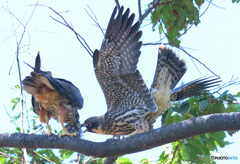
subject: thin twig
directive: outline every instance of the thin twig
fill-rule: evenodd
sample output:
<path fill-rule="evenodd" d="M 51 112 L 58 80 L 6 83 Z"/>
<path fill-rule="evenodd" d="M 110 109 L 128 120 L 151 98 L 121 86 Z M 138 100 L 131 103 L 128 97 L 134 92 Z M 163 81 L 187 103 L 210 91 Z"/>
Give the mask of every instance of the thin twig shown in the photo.
<path fill-rule="evenodd" d="M 56 164 L 56 163 L 50 160 L 42 155 L 35 151 L 33 151 L 34 153 L 47 161 L 51 163 Z"/>
<path fill-rule="evenodd" d="M 87 164 L 87 162 L 91 160 L 93 157 L 91 155 L 87 160 L 83 162 L 83 164 Z"/>
<path fill-rule="evenodd" d="M 12 119 L 13 117 L 12 118 L 8 112 L 7 108 L 3 105 L 4 108 L 9 118 Z M 17 129 L 18 125 L 14 122 L 13 122 Z"/>
<path fill-rule="evenodd" d="M 202 65 L 210 72 L 214 75 L 218 77 L 221 77 L 215 73 L 202 62 L 200 60 L 193 56 L 181 47 L 178 48 L 185 53 L 193 59 L 195 60 Z"/>
<path fill-rule="evenodd" d="M 191 59 L 193 61 L 192 59 L 196 60 L 196 61 L 202 65 L 209 71 L 213 74 L 218 77 L 221 77 L 215 73 L 203 63 L 201 61 L 194 57 L 185 50 L 184 48 L 177 46 L 176 45 L 174 42 L 182 36 L 192 27 L 194 23 L 193 23 L 192 23 L 188 29 L 186 30 L 174 40 L 170 43 L 169 44 L 175 47 L 176 47 L 188 55 Z M 210 4 L 210 2 L 207 7 L 204 11 L 198 18 L 198 19 L 204 15 L 209 8 Z M 150 45 L 163 44 L 160 42 L 156 42 L 158 43 L 152 43 L 154 44 L 148 43 L 142 45 Z M 169 38 L 167 34 L 166 34 L 164 30 L 163 31 L 164 35 L 168 38 Z M 193 62 L 197 70 L 199 71 L 199 70 L 195 63 Z M 197 20 L 193 21 L 195 22 Z M 165 43 L 164 45 L 166 45 Z"/>
<path fill-rule="evenodd" d="M 81 159 L 81 153 L 78 153 L 78 159 L 77 163 L 79 164 Z"/>
<path fill-rule="evenodd" d="M 155 0 L 157 1 L 154 1 L 150 7 L 145 10 L 145 11 L 141 16 L 140 18 L 139 16 L 139 22 L 141 22 L 142 24 L 142 22 L 145 18 L 145 17 L 149 16 L 148 15 L 152 10 L 154 8 L 159 4 L 160 0 Z"/>
<path fill-rule="evenodd" d="M 223 7 L 221 7 L 213 3 L 211 2 L 213 1 L 205 0 L 210 3 L 212 3 L 210 4 L 220 9 L 226 9 Z"/>
<path fill-rule="evenodd" d="M 84 37 L 82 37 L 70 26 L 63 23 L 56 19 L 51 16 L 49 17 L 51 18 L 55 21 L 67 27 L 74 32 L 75 35 L 80 43 L 85 49 L 92 58 L 92 56 L 93 52 L 87 44 L 86 45 L 86 46 L 82 43 L 81 39 L 85 41 L 84 42 L 86 43 L 85 40 L 82 38 Z M 92 52 L 89 52 L 90 51 Z"/>
<path fill-rule="evenodd" d="M 157 7 L 159 5 L 164 5 L 173 3 L 175 1 L 164 2 L 160 3 L 160 0 L 155 0 L 157 1 L 154 1 L 150 7 L 145 10 L 145 11 L 141 16 L 141 18 L 139 15 L 139 22 L 141 22 L 142 24 L 142 22 L 148 15 L 152 10 L 153 9 Z"/>
<path fill-rule="evenodd" d="M 37 6 L 46 7 L 48 8 L 61 18 L 63 22 L 60 21 L 56 19 L 51 16 L 49 17 L 51 18 L 55 21 L 65 26 L 71 30 L 73 32 L 80 43 L 85 49 L 92 58 L 92 56 L 93 52 L 89 46 L 88 45 L 84 38 L 74 30 L 72 26 L 70 25 L 69 24 L 61 14 L 56 11 L 52 8 L 48 6 L 43 5 L 39 5 Z"/>
<path fill-rule="evenodd" d="M 24 133 L 23 124 L 24 107 L 23 92 L 22 86 L 21 69 L 19 60 L 19 56 L 21 47 L 20 47 L 23 40 L 24 36 L 26 32 L 26 29 L 30 21 L 33 16 L 37 6 L 38 2 L 39 1 L 37 1 L 35 6 L 33 10 L 25 24 L 22 23 L 10 10 L 10 9 L 7 10 L 12 19 L 14 17 L 19 23 L 19 24 L 23 26 L 23 30 L 21 36 L 19 40 L 17 39 L 16 30 L 13 30 L 13 33 L 15 37 L 14 39 L 17 46 L 16 47 L 15 54 L 14 52 L 12 63 L 11 61 L 10 67 L 8 73 L 8 78 L 10 82 L 11 87 L 16 89 L 17 90 L 15 87 L 13 87 L 10 76 L 13 64 L 13 63 L 16 57 L 17 63 L 18 72 L 20 88 L 20 93 L 18 90 L 18 92 L 20 96 L 21 107 L 20 114 L 21 125 L 20 126 L 20 132 L 23 133 Z M 23 162 L 29 163 L 28 157 L 27 153 L 26 148 L 22 148 L 23 156 Z M 13 26 L 13 21 L 12 23 L 12 28 Z"/>
<path fill-rule="evenodd" d="M 90 15 L 86 9 L 85 10 L 86 12 L 89 16 L 94 22 L 96 25 L 101 31 L 104 37 L 104 33 L 100 25 L 96 16 L 90 7 L 87 5 L 88 9 L 90 10 L 94 17 L 94 18 Z"/>
<path fill-rule="evenodd" d="M 6 157 L 12 159 L 12 161 L 14 161 L 20 164 L 24 164 L 23 163 L 19 161 L 15 158 L 4 152 L 4 149 L 1 148 L 3 152 L 0 151 L 0 155 L 1 154 Z"/>
<path fill-rule="evenodd" d="M 239 77 L 234 78 L 234 74 L 229 81 L 229 82 L 226 83 L 222 85 L 215 89 L 218 89 L 211 94 L 219 93 L 219 91 L 227 87 L 234 85 L 240 85 L 240 81 L 239 79 L 238 81 Z"/>
<path fill-rule="evenodd" d="M 43 126 L 38 127 L 36 130 L 32 131 L 34 132 L 30 132 L 27 134 L 35 134 L 42 129 L 43 129 Z"/>
<path fill-rule="evenodd" d="M 172 164 L 175 157 L 177 151 L 179 147 L 179 144 L 178 144 L 175 149 L 173 153 L 173 154 L 170 164 Z"/>

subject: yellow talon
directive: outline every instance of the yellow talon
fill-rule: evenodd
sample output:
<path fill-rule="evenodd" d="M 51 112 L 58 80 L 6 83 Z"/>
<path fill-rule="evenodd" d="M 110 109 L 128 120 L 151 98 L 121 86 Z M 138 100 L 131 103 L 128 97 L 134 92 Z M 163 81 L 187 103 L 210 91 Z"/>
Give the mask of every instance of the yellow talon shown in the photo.
<path fill-rule="evenodd" d="M 76 133 L 68 133 L 64 126 L 63 127 L 63 131 L 60 135 L 59 133 L 59 138 L 60 138 L 65 135 L 73 137 L 76 136 Z"/>

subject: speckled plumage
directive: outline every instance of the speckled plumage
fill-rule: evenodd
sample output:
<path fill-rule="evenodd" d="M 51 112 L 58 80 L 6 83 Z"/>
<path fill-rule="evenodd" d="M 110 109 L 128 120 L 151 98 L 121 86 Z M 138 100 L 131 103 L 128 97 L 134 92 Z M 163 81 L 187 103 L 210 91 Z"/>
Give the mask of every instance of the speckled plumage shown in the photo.
<path fill-rule="evenodd" d="M 71 126 L 77 127 L 75 132 L 80 132 L 80 126 L 78 110 L 83 107 L 83 99 L 80 92 L 77 87 L 72 84 L 71 82 L 64 79 L 57 78 L 53 78 L 50 72 L 41 71 L 40 66 L 41 68 L 40 55 L 38 54 L 36 58 L 35 67 L 33 72 L 31 72 L 31 76 L 26 76 L 24 80 L 22 81 L 24 90 L 33 95 L 32 100 L 33 109 L 36 114 L 40 116 L 40 121 L 47 124 L 48 128 L 48 134 L 52 134 L 51 130 L 50 130 L 48 122 L 50 118 L 54 118 L 55 120 L 59 120 L 63 128 L 63 133 L 59 135 L 70 135 L 74 132 L 67 133 L 63 123 L 68 123 L 68 129 L 71 129 Z"/>
<path fill-rule="evenodd" d="M 140 54 L 140 50 L 142 43 L 140 40 L 142 33 L 139 29 L 141 24 L 137 21 L 133 26 L 134 14 L 129 15 L 130 11 L 128 8 L 123 14 L 123 8 L 122 6 L 116 17 L 117 8 L 115 8 L 110 19 L 100 50 L 95 50 L 93 57 L 93 63 L 97 79 L 104 93 L 108 109 L 104 115 L 96 117 L 92 117 L 86 120 L 83 125 L 87 127 L 87 131 L 103 134 L 122 135 L 131 135 L 149 130 L 157 117 L 169 107 L 170 103 L 170 98 L 175 97 L 180 95 L 180 91 L 174 92 L 175 95 L 171 97 L 172 91 L 173 89 L 186 71 L 185 62 L 179 59 L 174 52 L 160 45 L 157 67 L 152 86 L 149 90 L 144 82 L 140 73 L 137 68 L 137 65 Z M 204 86 L 199 89 L 205 89 Z"/>

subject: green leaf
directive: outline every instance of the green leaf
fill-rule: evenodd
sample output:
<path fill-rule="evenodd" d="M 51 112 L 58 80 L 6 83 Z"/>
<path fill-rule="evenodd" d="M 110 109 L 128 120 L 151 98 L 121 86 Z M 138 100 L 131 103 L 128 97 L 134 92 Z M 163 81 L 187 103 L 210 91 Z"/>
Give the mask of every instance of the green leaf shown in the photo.
<path fill-rule="evenodd" d="M 225 132 L 222 131 L 222 132 L 209 133 L 205 135 L 208 137 L 209 137 L 213 138 L 216 145 L 222 147 L 222 148 L 226 146 L 227 145 L 232 144 L 230 142 L 226 141 L 223 140 L 227 137 L 226 136 Z"/>
<path fill-rule="evenodd" d="M 11 106 L 12 104 L 12 111 L 15 109 L 16 105 L 20 102 L 20 98 L 18 97 L 16 98 L 12 98 L 10 101 Z"/>
<path fill-rule="evenodd" d="M 225 100 L 226 100 L 227 94 L 228 94 L 228 90 L 224 91 L 218 98 L 218 99 Z"/>
<path fill-rule="evenodd" d="M 190 103 L 187 101 L 184 102 L 177 108 L 176 112 L 181 113 L 188 113 L 190 111 L 191 107 Z"/>
<path fill-rule="evenodd" d="M 143 159 L 139 162 L 142 164 L 152 164 L 148 161 L 150 160 L 144 159 Z"/>
<path fill-rule="evenodd" d="M 172 108 L 172 111 L 176 111 L 175 112 L 183 114 L 184 113 L 188 113 L 189 112 L 191 108 L 191 104 L 187 101 L 186 101 L 182 103 L 176 108 Z"/>
<path fill-rule="evenodd" d="M 199 102 L 199 109 L 203 111 L 205 111 L 207 107 L 209 104 L 209 100 L 207 99 L 208 100 L 203 100 Z"/>
<path fill-rule="evenodd" d="M 234 96 L 240 97 L 240 92 L 239 92 Z"/>
<path fill-rule="evenodd" d="M 169 159 L 169 155 L 164 152 L 166 151 L 164 151 L 160 154 L 159 158 L 159 162 L 162 164 L 168 163 L 167 162 Z"/>
<path fill-rule="evenodd" d="M 66 159 L 70 157 L 74 152 L 73 151 L 65 150 L 61 149 L 60 151 L 59 149 L 61 159 Z"/>
<path fill-rule="evenodd" d="M 239 112 L 240 110 L 240 104 L 238 103 L 230 103 L 232 104 L 228 104 L 228 111 L 231 112 Z"/>
<path fill-rule="evenodd" d="M 195 0 L 195 2 L 199 8 L 200 10 L 200 6 L 204 3 L 204 0 Z"/>
<path fill-rule="evenodd" d="M 119 159 L 118 157 L 117 163 L 122 164 L 132 164 L 132 163 L 129 159 L 121 157 Z"/>
<path fill-rule="evenodd" d="M 19 127 L 16 128 L 17 132 L 21 133 L 19 132 L 21 132 Z"/>
<path fill-rule="evenodd" d="M 0 164 L 6 164 L 7 162 L 7 158 L 5 156 L 1 156 L 0 159 Z"/>
<path fill-rule="evenodd" d="M 20 86 L 18 85 L 13 86 L 17 89 L 20 89 Z"/>

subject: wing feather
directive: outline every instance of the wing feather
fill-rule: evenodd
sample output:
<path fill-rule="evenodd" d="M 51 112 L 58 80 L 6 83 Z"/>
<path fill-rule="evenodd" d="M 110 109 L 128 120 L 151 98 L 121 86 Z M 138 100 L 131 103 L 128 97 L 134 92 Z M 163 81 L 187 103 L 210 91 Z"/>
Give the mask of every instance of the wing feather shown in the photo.
<path fill-rule="evenodd" d="M 144 106 L 150 110 L 150 111 L 155 112 L 157 108 L 151 95 L 148 89 L 143 80 L 141 75 L 137 69 L 137 64 L 141 53 L 140 50 L 142 43 L 140 40 L 142 33 L 139 29 L 140 27 L 140 22 L 136 22 L 133 26 L 135 15 L 133 14 L 129 15 L 130 11 L 128 8 L 123 14 L 123 8 L 122 6 L 116 17 L 116 8 L 115 8 L 108 24 L 104 40 L 103 40 L 100 51 L 95 50 L 93 57 L 93 64 L 95 69 L 95 73 L 99 83 L 104 93 L 107 103 L 109 111 L 118 110 L 123 110 L 129 107 L 134 106 Z"/>

